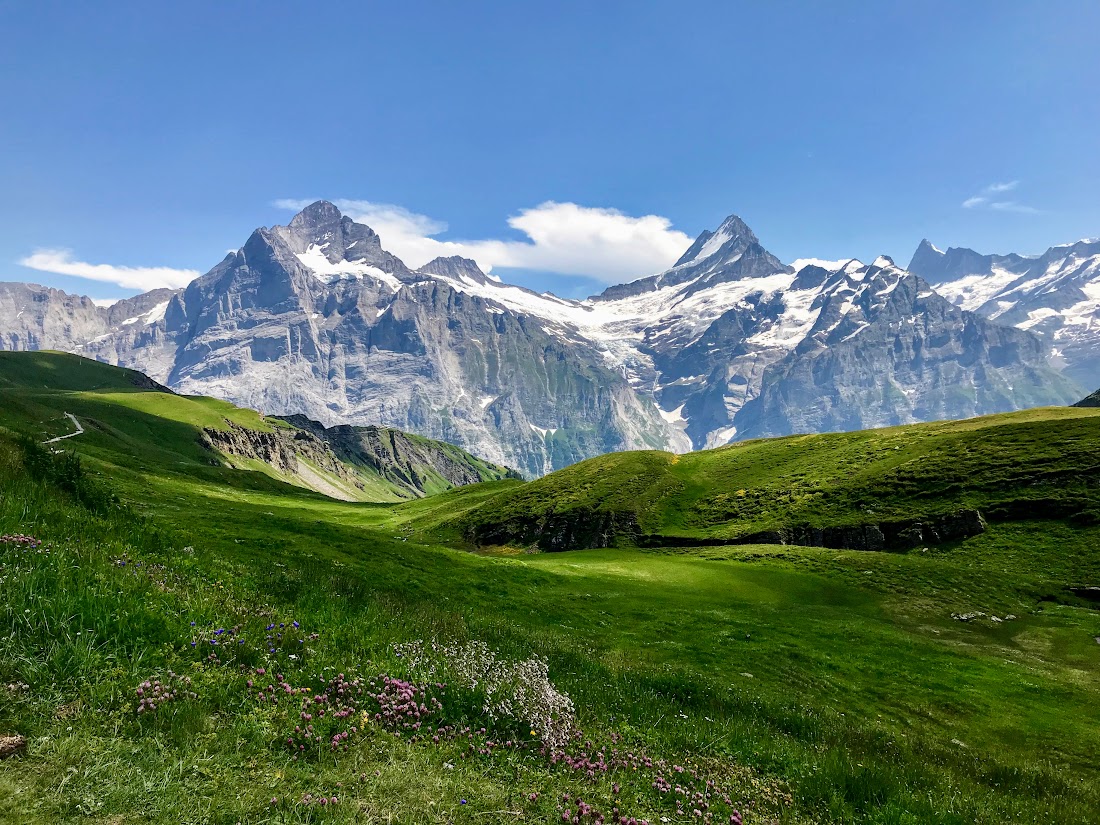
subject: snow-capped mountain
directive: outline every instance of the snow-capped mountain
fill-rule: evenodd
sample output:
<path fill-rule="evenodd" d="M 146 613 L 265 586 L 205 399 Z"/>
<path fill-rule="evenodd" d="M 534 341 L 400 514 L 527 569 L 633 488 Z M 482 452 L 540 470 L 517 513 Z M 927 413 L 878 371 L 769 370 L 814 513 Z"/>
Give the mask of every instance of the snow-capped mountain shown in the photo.
<path fill-rule="evenodd" d="M 1001 324 L 1011 325 L 1034 333 L 1051 346 L 1054 364 L 1061 367 L 1067 375 L 1086 386 L 1093 386 L 1100 378 L 1100 239 L 1087 239 L 1070 244 L 1055 246 L 1038 256 L 1006 255 L 983 255 L 966 248 L 950 248 L 944 253 L 926 240 L 921 242 L 909 266 L 909 270 L 929 280 L 939 292 L 961 308 L 974 311 Z"/>
<path fill-rule="evenodd" d="M 10 349 L 61 348 L 137 369 L 177 390 L 221 397 L 274 414 L 302 413 L 326 423 L 377 424 L 405 429 L 458 444 L 485 458 L 536 475 L 600 453 L 631 448 L 686 450 L 721 445 L 738 438 L 874 426 L 994 412 L 1045 403 L 1070 403 L 1083 392 L 1047 364 L 1042 342 L 1026 331 L 995 324 L 940 297 L 925 281 L 881 257 L 869 266 L 856 261 L 787 266 L 768 252 L 742 220 L 732 215 L 714 232 L 704 232 L 672 268 L 579 302 L 504 284 L 464 258 L 440 258 L 414 271 L 384 249 L 378 235 L 323 201 L 308 206 L 286 226 L 257 229 L 242 247 L 183 290 L 140 296 L 107 309 L 39 286 L 0 285 L 0 345 Z"/>

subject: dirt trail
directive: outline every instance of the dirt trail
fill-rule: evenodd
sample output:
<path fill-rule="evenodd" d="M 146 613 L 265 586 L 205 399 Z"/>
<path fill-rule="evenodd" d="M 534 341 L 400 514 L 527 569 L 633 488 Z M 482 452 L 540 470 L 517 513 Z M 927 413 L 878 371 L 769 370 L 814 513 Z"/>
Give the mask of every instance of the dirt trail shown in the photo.
<path fill-rule="evenodd" d="M 55 437 L 42 442 L 44 444 L 52 444 L 64 439 L 70 438 L 84 433 L 84 429 L 73 414 L 66 412 L 65 414 L 72 422 L 76 429 L 76 431 L 65 435 Z"/>

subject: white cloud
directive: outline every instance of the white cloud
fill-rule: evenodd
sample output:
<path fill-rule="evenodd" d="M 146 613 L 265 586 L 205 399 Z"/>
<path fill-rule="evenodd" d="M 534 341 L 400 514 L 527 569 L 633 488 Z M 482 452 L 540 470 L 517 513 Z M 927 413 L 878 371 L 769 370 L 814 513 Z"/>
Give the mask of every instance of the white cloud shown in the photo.
<path fill-rule="evenodd" d="M 1010 200 L 996 200 L 991 196 L 1013 191 L 1018 187 L 1020 181 L 1013 180 L 1009 181 L 992 183 L 986 186 L 977 194 L 963 201 L 961 206 L 968 209 L 981 208 L 1002 211 L 1030 214 L 1037 213 L 1041 210 Z"/>
<path fill-rule="evenodd" d="M 160 267 L 135 267 L 94 264 L 73 260 L 71 251 L 62 249 L 40 249 L 17 262 L 22 266 L 41 271 L 84 278 L 115 284 L 121 287 L 146 291 L 161 287 L 179 288 L 186 285 L 201 274 L 195 270 Z"/>
<path fill-rule="evenodd" d="M 577 204 L 548 201 L 508 218 L 508 225 L 528 236 L 526 241 L 491 239 L 442 241 L 431 237 L 447 230 L 445 223 L 395 205 L 358 200 L 336 200 L 332 201 L 345 214 L 372 227 L 380 236 L 384 247 L 415 269 L 436 257 L 457 255 L 474 259 L 486 273 L 495 267 L 520 268 L 591 277 L 611 284 L 659 272 L 670 267 L 693 241 L 689 236 L 671 227 L 671 220 L 658 215 L 631 216 L 614 209 L 586 207 Z M 273 204 L 280 208 L 299 210 L 313 201 L 284 198 Z"/>
<path fill-rule="evenodd" d="M 1000 202 L 993 202 L 989 205 L 992 210 L 1005 211 L 1027 214 L 1035 214 L 1041 210 L 1013 201 L 1002 201 Z"/>

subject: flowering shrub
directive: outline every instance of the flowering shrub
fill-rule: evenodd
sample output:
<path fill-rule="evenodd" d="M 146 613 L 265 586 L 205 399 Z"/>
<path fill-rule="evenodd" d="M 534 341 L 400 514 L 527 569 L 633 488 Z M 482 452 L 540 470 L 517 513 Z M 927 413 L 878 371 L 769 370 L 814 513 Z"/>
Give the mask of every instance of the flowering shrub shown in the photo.
<path fill-rule="evenodd" d="M 192 682 L 191 677 L 181 676 L 170 670 L 163 681 L 159 679 L 145 680 L 134 690 L 138 701 L 135 713 L 142 714 L 152 713 L 167 704 L 182 699 L 197 699 L 197 694 L 191 690 Z"/>
<path fill-rule="evenodd" d="M 375 722 L 391 730 L 419 731 L 432 715 L 442 710 L 442 704 L 437 696 L 428 694 L 431 688 L 441 692 L 446 686 L 442 683 L 437 683 L 433 686 L 416 684 L 383 674 L 378 679 L 370 681 L 373 692 L 370 696 L 378 705 L 378 710 L 373 717 Z"/>
<path fill-rule="evenodd" d="M 257 668 L 254 673 L 258 680 L 248 679 L 247 684 L 257 702 L 277 705 L 282 697 L 300 697 L 295 728 L 284 740 L 297 757 L 312 747 L 327 745 L 331 751 L 347 750 L 349 741 L 362 732 L 365 726 L 372 723 L 398 735 L 404 732 L 417 733 L 443 708 L 439 696 L 445 685 L 419 685 L 383 674 L 369 681 L 341 673 L 313 692 L 309 687 L 295 687 L 281 674 L 270 676 L 264 668 Z"/>
<path fill-rule="evenodd" d="M 511 720 L 530 728 L 532 735 L 537 737 L 552 751 L 561 749 L 567 744 L 575 727 L 574 707 L 570 698 L 555 688 L 549 678 L 547 661 L 537 656 L 518 662 L 502 659 L 483 642 L 475 641 L 445 645 L 416 641 L 395 647 L 397 655 L 405 659 L 413 670 L 420 670 L 433 677 L 440 672 L 447 674 L 459 685 L 483 696 L 482 711 L 492 723 Z"/>

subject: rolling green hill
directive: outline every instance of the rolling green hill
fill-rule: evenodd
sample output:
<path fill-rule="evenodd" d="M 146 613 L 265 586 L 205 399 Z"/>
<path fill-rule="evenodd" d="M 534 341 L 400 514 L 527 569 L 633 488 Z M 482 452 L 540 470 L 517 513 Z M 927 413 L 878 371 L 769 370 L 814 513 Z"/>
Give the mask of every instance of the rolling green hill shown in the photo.
<path fill-rule="evenodd" d="M 370 502 L 393 502 L 440 492 L 453 486 L 510 477 L 510 471 L 477 458 L 451 445 L 385 428 L 345 427 L 328 430 L 304 418 L 297 422 L 263 415 L 215 399 L 176 395 L 141 374 L 60 352 L 0 353 L 0 389 L 9 401 L 0 411 L 0 425 L 44 439 L 67 435 L 75 428 L 67 413 L 86 423 L 80 442 L 82 452 L 124 466 L 226 479 L 228 484 L 265 484 L 254 473 L 346 500 Z M 213 471 L 211 465 L 248 472 L 244 475 Z M 68 438 L 57 446 L 74 446 Z"/>
<path fill-rule="evenodd" d="M 270 465 L 214 466 L 200 440 L 204 428 L 294 433 L 287 423 L 206 399 L 183 398 L 137 385 L 137 375 L 62 355 L 0 356 L 0 734 L 26 737 L 22 754 L 0 761 L 0 823 L 440 823 L 666 821 L 768 823 L 1093 823 L 1100 820 L 1100 615 L 1090 587 L 1100 586 L 1100 526 L 1093 524 L 1097 412 L 1053 410 L 863 433 L 760 441 L 682 457 L 653 452 L 608 455 L 529 483 L 502 478 L 404 502 L 344 502 L 291 483 Z M 845 527 L 939 517 L 970 507 L 989 515 L 983 533 L 887 552 L 739 542 L 754 533 L 810 525 Z M 476 549 L 476 532 L 581 511 L 618 547 L 563 553 L 530 553 L 539 533 Z M 84 433 L 47 445 L 35 443 L 73 432 L 72 412 Z"/>
<path fill-rule="evenodd" d="M 545 550 L 608 546 L 620 543 L 660 546 L 761 541 L 858 549 L 906 549 L 975 534 L 983 529 L 975 513 L 986 519 L 1068 518 L 1084 524 L 1100 522 L 1100 411 L 1080 408 L 1047 408 L 953 422 L 943 422 L 850 433 L 822 434 L 750 441 L 680 456 L 657 452 L 618 453 L 591 459 L 521 486 L 512 487 L 449 523 L 478 544 L 536 544 Z"/>

